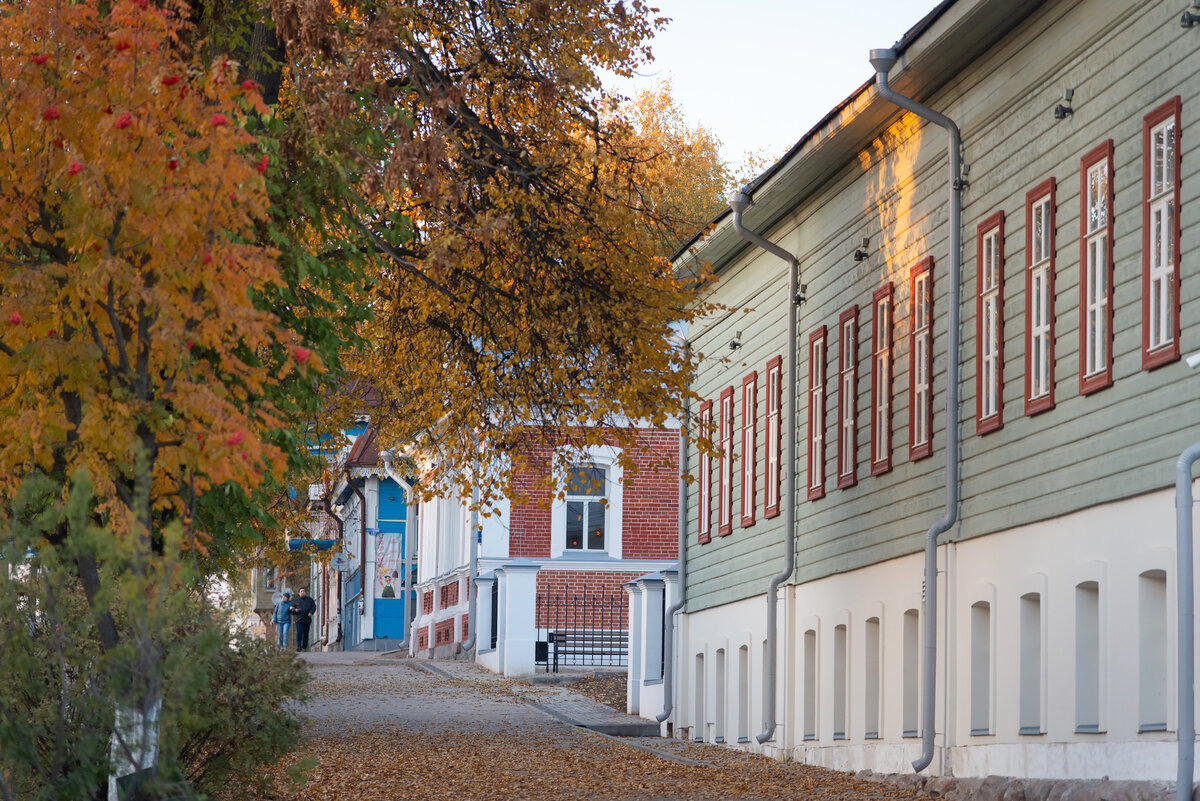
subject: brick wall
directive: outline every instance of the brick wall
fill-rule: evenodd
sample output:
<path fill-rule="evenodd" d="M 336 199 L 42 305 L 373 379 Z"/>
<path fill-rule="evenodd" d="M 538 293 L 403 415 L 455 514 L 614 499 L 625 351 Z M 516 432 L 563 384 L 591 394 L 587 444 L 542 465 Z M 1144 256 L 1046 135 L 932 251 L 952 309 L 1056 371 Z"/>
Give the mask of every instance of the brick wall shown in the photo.
<path fill-rule="evenodd" d="M 432 591 L 422 594 L 422 610 L 423 614 L 429 614 L 433 612 L 434 602 L 434 595 Z"/>
<path fill-rule="evenodd" d="M 652 559 L 673 559 L 677 557 L 678 463 L 679 434 L 677 430 L 640 429 L 636 432 L 634 446 L 626 452 L 633 460 L 637 470 L 625 470 L 622 503 L 623 528 L 622 535 L 623 558 Z M 555 491 L 546 481 L 552 465 L 554 444 L 536 441 L 525 446 L 516 462 L 517 472 L 513 479 L 516 492 L 522 500 L 513 502 L 510 520 L 510 556 L 515 557 L 551 557 L 551 506 Z M 613 439 L 610 444 L 620 447 L 621 443 Z"/>
<path fill-rule="evenodd" d="M 462 618 L 461 636 L 460 641 L 464 642 L 468 639 L 469 633 L 469 618 L 465 614 Z"/>
<path fill-rule="evenodd" d="M 429 646 L 429 631 L 428 627 L 423 627 L 418 630 L 418 650 L 426 650 Z"/>
<path fill-rule="evenodd" d="M 623 588 L 624 584 L 643 574 L 638 571 L 604 572 L 588 571 L 563 571 L 541 570 L 537 576 L 537 592 L 542 602 L 538 604 L 537 625 L 543 627 L 563 624 L 563 614 L 570 618 L 566 621 L 571 627 L 594 628 L 628 628 L 628 596 Z M 556 615 L 561 619 L 556 622 L 552 620 Z"/>
<path fill-rule="evenodd" d="M 459 582 L 455 581 L 444 585 L 439 588 L 439 609 L 443 609 L 455 606 L 459 603 Z"/>
<path fill-rule="evenodd" d="M 451 618 L 436 623 L 434 629 L 434 647 L 449 644 L 454 642 L 454 629 L 455 619 Z"/>

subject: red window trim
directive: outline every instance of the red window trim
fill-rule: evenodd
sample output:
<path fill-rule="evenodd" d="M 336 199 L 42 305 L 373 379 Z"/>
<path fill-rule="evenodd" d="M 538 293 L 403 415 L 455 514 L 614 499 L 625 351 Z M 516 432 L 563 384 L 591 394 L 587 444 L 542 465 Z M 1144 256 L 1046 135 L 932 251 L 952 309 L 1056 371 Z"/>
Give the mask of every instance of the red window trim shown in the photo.
<path fill-rule="evenodd" d="M 1024 399 L 1025 415 L 1030 416 L 1052 409 L 1055 405 L 1055 281 L 1056 247 L 1056 179 L 1051 177 L 1036 186 L 1027 193 L 1025 206 L 1026 250 L 1025 291 L 1025 320 L 1024 324 L 1025 344 L 1025 384 Z M 1047 271 L 1047 285 L 1049 325 L 1047 349 L 1049 392 L 1044 396 L 1030 401 L 1032 386 L 1032 337 L 1033 285 L 1031 267 L 1033 255 L 1033 230 L 1032 221 L 1033 203 L 1049 194 L 1049 261 Z"/>
<path fill-rule="evenodd" d="M 1181 264 L 1180 254 L 1181 212 L 1181 141 L 1182 137 L 1181 118 L 1181 98 L 1177 95 L 1143 117 L 1143 150 L 1142 251 L 1142 366 L 1146 371 L 1177 360 L 1180 356 Z M 1173 317 L 1174 321 L 1173 339 L 1171 345 L 1158 347 L 1154 352 L 1149 351 L 1150 281 L 1150 256 L 1151 128 L 1173 116 L 1175 121 L 1174 208 L 1173 250 L 1174 257 L 1173 278 L 1175 284 Z"/>
<path fill-rule="evenodd" d="M 872 374 L 871 383 L 871 410 L 870 475 L 877 476 L 890 471 L 892 464 L 892 415 L 894 399 L 893 391 L 894 377 L 894 283 L 889 281 L 874 292 L 872 298 L 872 328 L 871 351 Z M 887 357 L 889 361 L 886 387 L 879 387 L 878 341 L 880 320 L 878 313 L 880 301 L 887 299 L 888 350 Z M 888 413 L 884 431 L 879 431 L 877 410 L 881 391 L 885 392 L 888 398 Z M 885 438 L 886 456 L 882 459 L 876 459 L 880 437 Z"/>
<path fill-rule="evenodd" d="M 816 366 L 812 359 L 813 347 L 819 340 L 821 347 L 821 355 L 820 376 L 822 384 L 822 407 L 818 410 L 809 409 L 810 426 L 807 451 L 808 455 L 806 473 L 808 480 L 807 498 L 812 501 L 825 496 L 825 461 L 827 428 L 826 423 L 827 395 L 827 382 L 826 367 L 828 362 L 827 353 L 827 327 L 823 325 L 810 334 L 808 350 L 809 362 L 809 385 L 808 396 L 810 407 L 813 391 L 815 387 L 814 380 L 817 376 Z M 821 436 L 821 453 L 813 453 L 813 431 L 810 423 L 815 418 L 819 421 Z M 819 485 L 813 485 L 812 466 L 817 459 L 821 466 L 821 481 Z"/>
<path fill-rule="evenodd" d="M 740 473 L 742 480 L 741 526 L 745 528 L 753 526 L 756 520 L 757 492 L 757 392 L 758 371 L 753 371 L 742 380 L 743 427 L 742 432 L 743 462 Z M 749 449 L 747 449 L 745 439 L 745 426 L 748 419 L 750 424 L 750 438 Z M 747 466 L 750 472 L 750 484 L 747 489 L 745 479 Z M 746 504 L 747 494 L 750 502 L 748 516 L 746 512 Z M 750 388 L 750 404 L 747 404 L 747 388 Z"/>
<path fill-rule="evenodd" d="M 727 536 L 732 533 L 733 466 L 733 387 L 730 386 L 721 391 L 718 419 L 721 439 L 721 463 L 719 467 L 718 524 L 718 536 Z M 724 511 L 726 522 L 722 524 L 722 511 Z M 727 398 L 729 413 L 725 414 Z"/>
<path fill-rule="evenodd" d="M 782 481 L 782 442 L 783 438 L 782 393 L 783 378 L 782 373 L 782 357 L 777 355 L 766 363 L 766 389 L 769 394 L 771 383 L 770 377 L 773 372 L 779 375 L 774 399 L 774 412 L 770 412 L 772 399 L 768 398 L 768 419 L 772 416 L 776 419 L 775 468 L 773 473 L 768 453 L 766 464 L 766 486 L 770 486 L 773 481 L 775 489 L 775 503 L 766 505 L 763 517 L 769 519 L 779 515 L 783 488 Z M 768 421 L 768 435 L 767 448 L 771 446 L 769 434 L 770 426 Z"/>
<path fill-rule="evenodd" d="M 983 435 L 1002 428 L 1003 422 L 1004 314 L 1004 270 L 1005 264 L 1004 227 L 1005 215 L 1003 211 L 998 211 L 979 224 L 977 230 L 976 272 L 977 277 L 976 298 L 976 435 Z M 984 235 L 996 229 L 999 245 L 999 255 L 997 297 L 997 331 L 998 343 L 996 380 L 997 406 L 996 414 L 985 419 L 982 417 L 983 351 L 980 337 L 982 332 L 983 247 Z"/>
<path fill-rule="evenodd" d="M 711 541 L 712 507 L 712 456 L 704 450 L 702 444 L 699 456 L 699 480 L 704 491 L 698 492 L 698 542 L 703 545 Z M 708 440 L 709 449 L 713 446 L 712 437 L 712 400 L 705 400 L 700 405 L 698 413 L 698 436 L 703 440 Z"/>
<path fill-rule="evenodd" d="M 933 429 L 933 390 L 932 386 L 933 374 L 933 313 L 934 261 L 933 257 L 926 257 L 917 263 L 911 272 L 910 295 L 913 304 L 910 310 L 909 375 L 909 461 L 916 461 L 932 455 Z M 930 345 L 926 352 L 927 372 L 930 378 L 929 401 L 926 405 L 926 430 L 930 433 L 925 443 L 918 444 L 914 441 L 916 418 L 915 420 L 916 333 L 915 329 L 916 311 L 916 277 L 928 272 L 928 287 L 929 307 L 927 311 L 930 333 Z"/>
<path fill-rule="evenodd" d="M 858 361 L 857 357 L 859 345 L 858 327 L 858 305 L 854 304 L 839 316 L 838 331 L 839 362 L 838 377 L 838 413 L 837 486 L 842 489 L 854 486 L 857 482 L 857 471 L 858 417 L 857 412 L 858 394 Z M 843 389 L 842 380 L 843 371 L 846 370 L 846 356 L 843 345 L 843 333 L 846 322 L 853 323 L 855 352 L 849 365 L 849 369 L 854 389 L 853 421 L 850 447 L 851 469 L 849 473 L 842 474 L 843 452 L 843 434 L 845 406 L 842 396 Z"/>
<path fill-rule="evenodd" d="M 1112 385 L 1113 368 L 1113 288 L 1114 266 L 1113 251 L 1115 217 L 1114 208 L 1114 146 L 1111 138 L 1083 155 L 1080 164 L 1080 272 L 1079 367 L 1079 393 L 1083 396 Z M 1107 217 L 1105 250 L 1106 290 L 1107 295 L 1106 314 L 1106 369 L 1091 376 L 1086 376 L 1086 328 L 1088 299 L 1086 278 L 1087 264 L 1087 175 L 1090 168 L 1103 159 L 1107 159 Z"/>

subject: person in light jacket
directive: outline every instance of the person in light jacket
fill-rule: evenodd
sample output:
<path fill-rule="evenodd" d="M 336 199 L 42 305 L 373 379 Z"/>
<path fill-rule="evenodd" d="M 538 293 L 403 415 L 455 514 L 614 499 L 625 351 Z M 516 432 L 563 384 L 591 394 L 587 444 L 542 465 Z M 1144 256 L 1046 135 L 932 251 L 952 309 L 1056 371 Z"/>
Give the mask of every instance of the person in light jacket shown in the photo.
<path fill-rule="evenodd" d="M 273 621 L 277 625 L 278 639 L 278 645 L 281 647 L 287 647 L 289 638 L 291 623 L 291 594 L 290 590 L 284 590 L 282 600 L 274 606 Z"/>

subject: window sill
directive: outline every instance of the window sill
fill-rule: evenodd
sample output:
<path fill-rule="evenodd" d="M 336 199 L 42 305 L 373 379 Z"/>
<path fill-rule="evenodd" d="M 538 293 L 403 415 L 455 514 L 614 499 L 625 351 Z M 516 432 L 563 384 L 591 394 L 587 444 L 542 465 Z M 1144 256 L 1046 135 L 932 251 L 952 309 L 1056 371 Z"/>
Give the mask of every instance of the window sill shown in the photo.
<path fill-rule="evenodd" d="M 970 730 L 970 736 L 975 737 L 994 736 L 993 732 L 988 728 L 978 728 Z"/>
<path fill-rule="evenodd" d="M 1138 725 L 1138 733 L 1164 733 L 1168 731 L 1167 724 L 1164 722 L 1160 723 L 1150 723 Z"/>
<path fill-rule="evenodd" d="M 1044 736 L 1046 732 L 1042 730 L 1040 726 L 1025 726 L 1019 728 L 1018 733 L 1019 736 Z"/>
<path fill-rule="evenodd" d="M 662 678 L 655 679 L 651 679 L 643 680 L 642 686 L 655 686 L 660 685 L 664 682 Z"/>
<path fill-rule="evenodd" d="M 1083 724 L 1075 726 L 1074 733 L 1079 734 L 1106 734 L 1107 730 L 1101 730 L 1098 724 Z"/>
<path fill-rule="evenodd" d="M 906 730 L 902 732 L 902 738 L 916 739 L 920 736 L 918 730 Z"/>
<path fill-rule="evenodd" d="M 814 734 L 805 734 L 802 739 L 807 742 L 815 742 L 819 738 Z"/>

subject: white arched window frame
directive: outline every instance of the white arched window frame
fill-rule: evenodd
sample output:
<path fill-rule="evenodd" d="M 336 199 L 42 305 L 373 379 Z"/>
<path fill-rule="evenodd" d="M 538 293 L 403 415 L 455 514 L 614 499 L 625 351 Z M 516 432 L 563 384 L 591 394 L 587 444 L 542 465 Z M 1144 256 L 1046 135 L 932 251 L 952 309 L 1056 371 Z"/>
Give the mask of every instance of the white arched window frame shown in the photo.
<path fill-rule="evenodd" d="M 605 546 L 604 550 L 566 549 L 567 498 L 563 497 L 554 499 L 551 510 L 551 557 L 591 556 L 606 555 L 611 558 L 622 558 L 622 519 L 623 469 L 618 461 L 622 450 L 611 446 L 595 446 L 580 451 L 576 449 L 561 449 L 555 452 L 554 467 L 556 477 L 561 479 L 572 466 L 585 465 L 605 469 Z"/>

